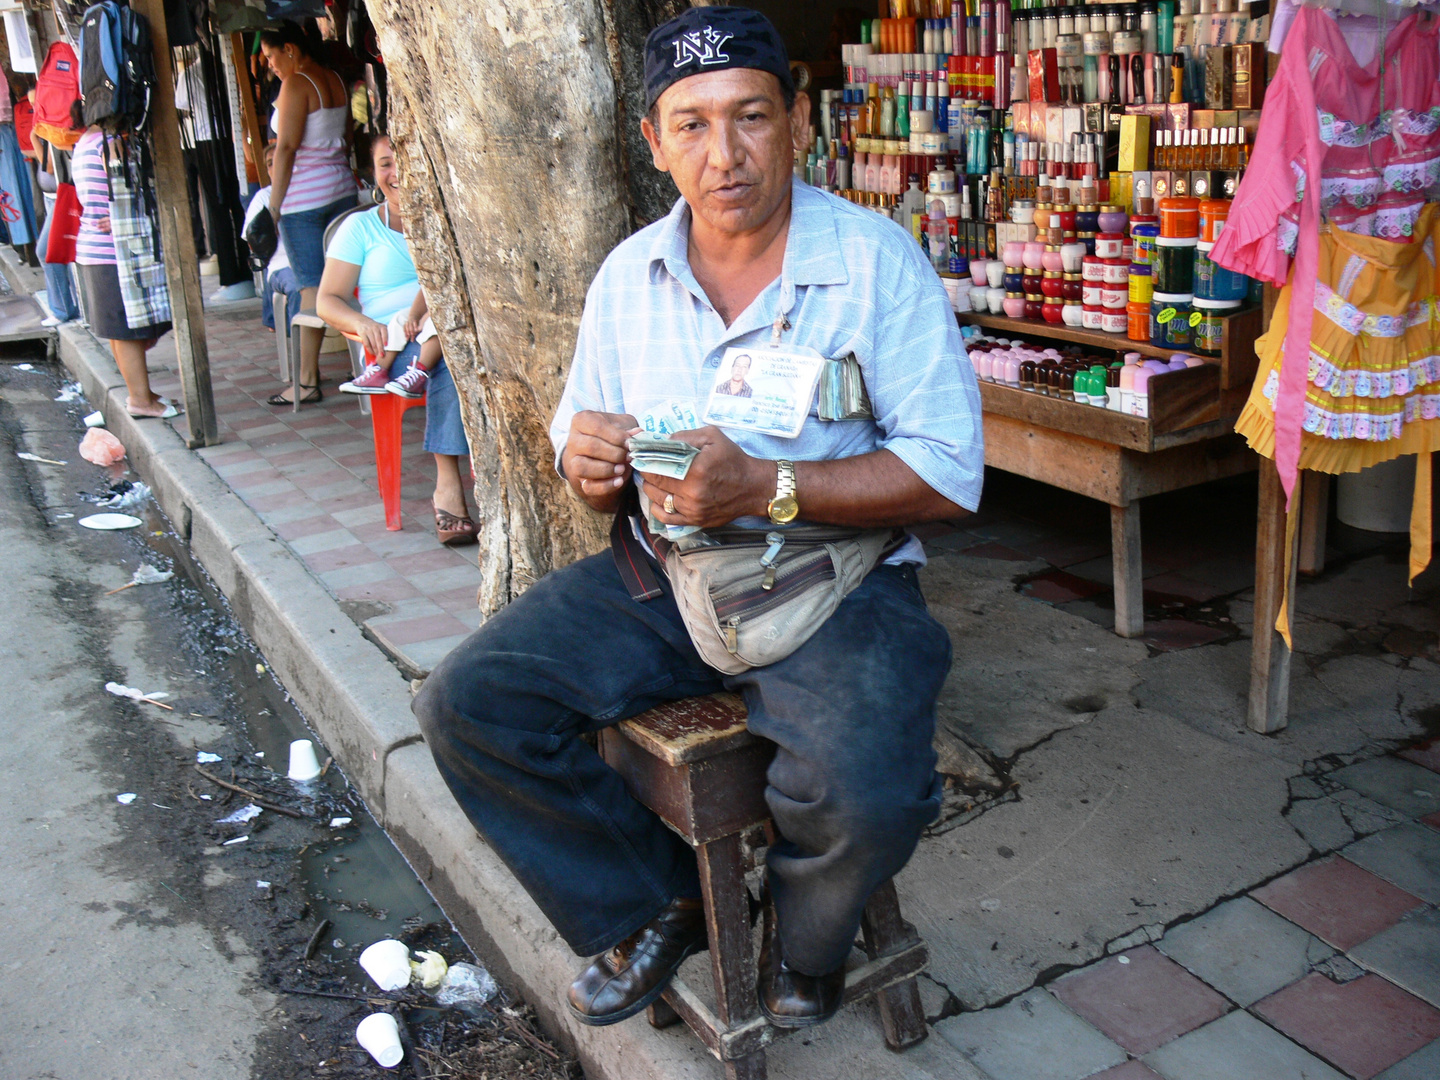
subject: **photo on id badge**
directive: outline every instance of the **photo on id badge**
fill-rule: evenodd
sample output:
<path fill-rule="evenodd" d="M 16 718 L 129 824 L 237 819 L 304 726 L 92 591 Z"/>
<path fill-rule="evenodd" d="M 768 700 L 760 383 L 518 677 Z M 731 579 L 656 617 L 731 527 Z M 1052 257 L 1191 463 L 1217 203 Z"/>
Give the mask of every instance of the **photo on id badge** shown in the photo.
<path fill-rule="evenodd" d="M 744 430 L 792 439 L 800 433 L 813 400 L 823 358 L 811 350 L 774 348 L 770 347 L 740 348 L 731 346 L 724 354 L 702 416 L 703 422 L 725 428 Z"/>

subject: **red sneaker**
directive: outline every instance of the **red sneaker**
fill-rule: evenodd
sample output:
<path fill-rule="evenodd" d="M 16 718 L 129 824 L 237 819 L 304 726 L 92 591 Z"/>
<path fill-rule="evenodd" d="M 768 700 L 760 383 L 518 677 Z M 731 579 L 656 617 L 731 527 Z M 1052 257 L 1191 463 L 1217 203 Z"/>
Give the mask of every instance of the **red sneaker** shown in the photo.
<path fill-rule="evenodd" d="M 385 388 L 388 392 L 405 398 L 415 399 L 424 398 L 429 377 L 429 373 L 417 365 L 413 365 L 398 378 L 387 382 Z"/>
<path fill-rule="evenodd" d="M 388 370 L 380 367 L 378 364 L 370 363 L 366 367 L 362 375 L 350 381 L 342 383 L 339 388 L 341 392 L 357 394 L 380 394 L 385 393 L 389 377 Z"/>

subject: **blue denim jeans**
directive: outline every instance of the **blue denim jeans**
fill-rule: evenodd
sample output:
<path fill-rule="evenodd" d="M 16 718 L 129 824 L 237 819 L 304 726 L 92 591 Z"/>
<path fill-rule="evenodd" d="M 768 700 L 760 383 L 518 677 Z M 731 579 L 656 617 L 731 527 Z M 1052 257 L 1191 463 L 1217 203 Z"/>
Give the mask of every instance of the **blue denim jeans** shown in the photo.
<path fill-rule="evenodd" d="M 324 233 L 330 222 L 340 214 L 356 205 L 358 196 L 350 195 L 325 206 L 309 210 L 281 214 L 277 225 L 291 268 L 301 288 L 312 288 L 319 286 L 324 266 Z"/>
<path fill-rule="evenodd" d="M 273 293 L 284 293 L 287 299 L 286 310 L 287 321 L 303 310 L 302 291 L 291 270 L 286 267 L 266 276 L 265 286 L 262 290 L 262 324 L 271 329 L 275 329 Z"/>
<path fill-rule="evenodd" d="M 426 422 L 423 449 L 429 453 L 465 457 L 470 453 L 459 406 L 458 391 L 443 357 L 432 370 L 426 388 Z M 390 370 L 390 378 L 397 378 L 419 359 L 421 345 L 411 341 L 396 356 Z"/>
<path fill-rule="evenodd" d="M 855 938 L 864 905 L 875 888 L 902 868 L 941 805 L 932 744 L 935 703 L 951 661 L 950 636 L 926 611 L 913 567 L 879 566 L 808 641 L 783 661 L 730 677 L 705 665 L 691 643 L 662 572 L 662 596 L 642 604 L 631 599 L 607 551 L 549 574 L 485 624 L 436 666 L 412 704 L 440 772 L 478 832 L 503 859 L 575 953 L 589 956 L 611 947 L 642 926 L 677 896 L 699 896 L 697 863 L 691 848 L 627 792 L 624 782 L 581 737 L 664 702 L 729 689 L 744 695 L 752 732 L 777 744 L 765 795 L 779 834 L 766 860 L 787 962 L 803 973 L 824 974 L 841 966 Z"/>
<path fill-rule="evenodd" d="M 45 259 L 53 216 L 55 197 L 47 193 L 44 197 L 47 214 L 37 242 L 36 253 L 43 266 L 48 307 L 54 317 L 64 322 L 79 318 L 80 312 L 74 293 L 69 265 L 60 263 L 50 263 Z"/>

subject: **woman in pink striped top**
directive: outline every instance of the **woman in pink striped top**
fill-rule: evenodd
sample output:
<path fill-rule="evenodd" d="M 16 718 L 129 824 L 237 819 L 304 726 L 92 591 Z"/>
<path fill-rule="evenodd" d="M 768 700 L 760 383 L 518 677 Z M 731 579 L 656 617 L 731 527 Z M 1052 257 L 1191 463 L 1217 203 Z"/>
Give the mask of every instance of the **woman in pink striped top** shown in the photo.
<path fill-rule="evenodd" d="M 303 307 L 313 309 L 324 266 L 323 236 L 327 225 L 337 216 L 356 204 L 357 185 L 350 161 L 353 126 L 345 84 L 338 75 L 322 66 L 310 53 L 310 43 L 297 25 L 286 21 L 280 29 L 261 32 L 261 52 L 282 84 L 270 125 L 277 136 L 269 209 L 278 226 L 295 278 L 302 290 Z M 306 392 L 301 402 L 320 401 L 318 360 L 323 334 L 310 328 L 301 328 L 301 386 Z M 269 399 L 271 405 L 290 405 L 289 388 Z"/>

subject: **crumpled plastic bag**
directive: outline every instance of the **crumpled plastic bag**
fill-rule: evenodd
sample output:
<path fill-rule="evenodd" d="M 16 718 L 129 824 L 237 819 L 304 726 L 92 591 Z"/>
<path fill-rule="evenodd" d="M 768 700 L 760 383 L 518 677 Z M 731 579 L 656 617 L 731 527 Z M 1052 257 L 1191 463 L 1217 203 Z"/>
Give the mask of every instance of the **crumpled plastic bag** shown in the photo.
<path fill-rule="evenodd" d="M 108 496 L 95 499 L 96 505 L 109 509 L 132 509 L 141 505 L 151 498 L 152 492 L 148 485 L 140 481 L 121 480 L 111 485 Z"/>
<path fill-rule="evenodd" d="M 104 467 L 112 465 L 125 458 L 126 450 L 117 438 L 105 428 L 89 428 L 77 449 L 83 459 L 96 465 Z"/>
<path fill-rule="evenodd" d="M 448 965 L 444 958 L 437 952 L 426 950 L 415 954 L 422 958 L 421 961 L 411 960 L 412 978 L 419 981 L 424 989 L 433 990 L 440 986 L 448 971 Z"/>
<path fill-rule="evenodd" d="M 484 1005 L 499 993 L 498 985 L 488 971 L 481 967 L 461 962 L 449 966 L 436 997 L 437 1003 L 442 1006 L 456 1008 L 471 1015 L 478 1015 L 484 1011 Z"/>

